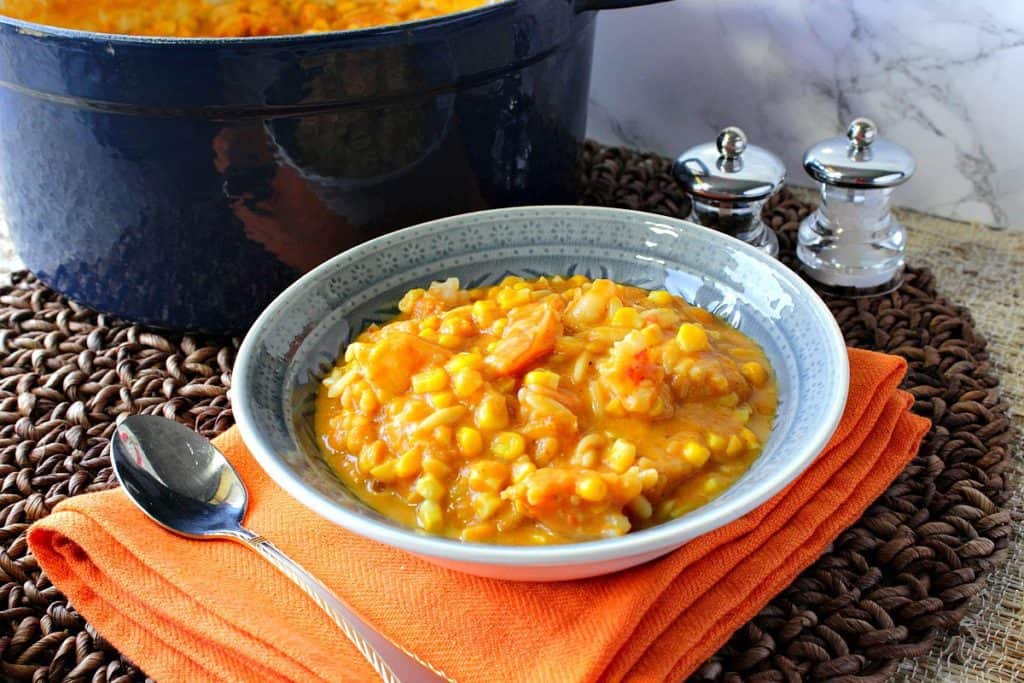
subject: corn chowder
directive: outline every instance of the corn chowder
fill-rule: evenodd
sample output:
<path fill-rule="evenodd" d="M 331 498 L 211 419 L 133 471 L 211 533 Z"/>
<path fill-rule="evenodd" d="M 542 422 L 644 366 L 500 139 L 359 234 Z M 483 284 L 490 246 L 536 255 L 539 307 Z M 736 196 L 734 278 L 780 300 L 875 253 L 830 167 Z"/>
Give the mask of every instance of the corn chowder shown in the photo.
<path fill-rule="evenodd" d="M 323 382 L 317 402 L 316 427 L 328 460 L 345 484 L 377 511 L 405 525 L 464 541 L 510 544 L 552 544 L 612 537 L 669 520 L 712 500 L 749 468 L 769 434 L 777 403 L 776 380 L 759 345 L 722 320 L 668 293 L 575 276 L 526 280 L 513 276 L 492 287 L 463 291 L 456 279 L 409 291 L 399 303 L 400 315 L 388 324 L 370 327 L 348 346 L 343 359 Z"/>

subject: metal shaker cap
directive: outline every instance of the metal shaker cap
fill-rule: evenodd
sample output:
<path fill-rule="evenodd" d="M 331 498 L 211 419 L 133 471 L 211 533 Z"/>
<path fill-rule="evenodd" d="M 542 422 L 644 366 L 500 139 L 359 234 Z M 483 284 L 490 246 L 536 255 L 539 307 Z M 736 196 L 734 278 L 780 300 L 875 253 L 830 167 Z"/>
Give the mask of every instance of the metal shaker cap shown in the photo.
<path fill-rule="evenodd" d="M 902 184 L 912 176 L 916 169 L 914 157 L 905 147 L 880 138 L 877 125 L 868 118 L 856 118 L 849 125 L 845 138 L 839 137 L 827 139 L 812 146 L 805 153 L 803 163 L 806 172 L 819 182 L 834 186 L 852 188 L 887 188 Z"/>
<path fill-rule="evenodd" d="M 780 188 L 785 178 L 785 168 L 780 159 L 763 148 L 748 144 L 746 134 L 738 127 L 727 127 L 721 131 L 714 143 L 707 143 L 690 148 L 678 157 L 673 167 L 674 176 L 686 191 L 696 197 L 727 203 L 745 203 L 765 200 Z"/>

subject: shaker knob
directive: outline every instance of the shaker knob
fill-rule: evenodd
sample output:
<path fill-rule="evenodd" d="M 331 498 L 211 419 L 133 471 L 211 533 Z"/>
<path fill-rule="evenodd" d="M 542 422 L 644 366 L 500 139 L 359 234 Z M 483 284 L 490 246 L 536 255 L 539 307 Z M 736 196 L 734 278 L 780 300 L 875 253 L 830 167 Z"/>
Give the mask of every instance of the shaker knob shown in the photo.
<path fill-rule="evenodd" d="M 736 159 L 746 150 L 747 144 L 747 137 L 743 130 L 738 127 L 732 126 L 723 129 L 719 134 L 716 140 L 716 146 L 720 155 L 727 159 Z"/>
<path fill-rule="evenodd" d="M 870 146 L 875 139 L 877 132 L 877 125 L 869 118 L 859 117 L 852 120 L 847 129 L 847 138 L 854 147 L 861 150 Z"/>

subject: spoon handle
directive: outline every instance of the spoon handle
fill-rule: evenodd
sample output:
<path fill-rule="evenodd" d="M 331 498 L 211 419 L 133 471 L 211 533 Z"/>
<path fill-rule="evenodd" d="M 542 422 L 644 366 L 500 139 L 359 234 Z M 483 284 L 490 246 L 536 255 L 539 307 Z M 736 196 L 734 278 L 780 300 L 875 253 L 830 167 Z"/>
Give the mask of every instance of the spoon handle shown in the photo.
<path fill-rule="evenodd" d="M 327 614 L 370 664 L 385 683 L 450 681 L 448 677 L 404 650 L 366 624 L 325 585 L 269 541 L 248 529 L 242 528 L 239 534 L 232 534 L 232 538 L 242 543 L 263 557 L 294 582 Z M 396 674 L 396 670 L 402 672 L 402 679 Z"/>

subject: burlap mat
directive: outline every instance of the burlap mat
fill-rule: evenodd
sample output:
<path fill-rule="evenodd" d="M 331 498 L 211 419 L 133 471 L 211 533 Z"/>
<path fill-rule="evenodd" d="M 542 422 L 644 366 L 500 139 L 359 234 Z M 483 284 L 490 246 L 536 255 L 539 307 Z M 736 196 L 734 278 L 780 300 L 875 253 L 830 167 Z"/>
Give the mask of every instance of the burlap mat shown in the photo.
<path fill-rule="evenodd" d="M 829 302 L 850 344 L 904 355 L 912 365 L 904 386 L 918 398 L 914 409 L 935 421 L 920 454 L 883 497 L 810 568 L 745 627 L 694 678 L 700 680 L 883 680 L 894 675 L 902 661 L 925 655 L 932 647 L 949 647 L 947 636 L 985 592 L 986 577 L 1006 560 L 1011 524 L 1008 486 L 1010 423 L 984 342 L 975 332 L 970 313 L 938 296 L 931 271 L 912 267 L 901 290 L 889 296 L 865 301 L 834 300 Z M 114 484 L 105 449 L 116 416 L 131 412 L 159 413 L 179 419 L 211 437 L 231 426 L 232 416 L 226 396 L 237 339 L 154 333 L 89 311 L 54 294 L 25 274 L 16 274 L 10 287 L 0 288 L 0 581 L 0 671 L 7 681 L 136 681 L 145 676 L 110 647 L 47 580 L 26 550 L 24 530 L 68 496 L 109 487 Z M 665 159 L 590 146 L 587 150 L 583 184 L 586 203 L 626 207 L 684 216 L 687 204 L 667 174 Z M 789 257 L 796 223 L 810 207 L 784 193 L 766 211 Z"/>

